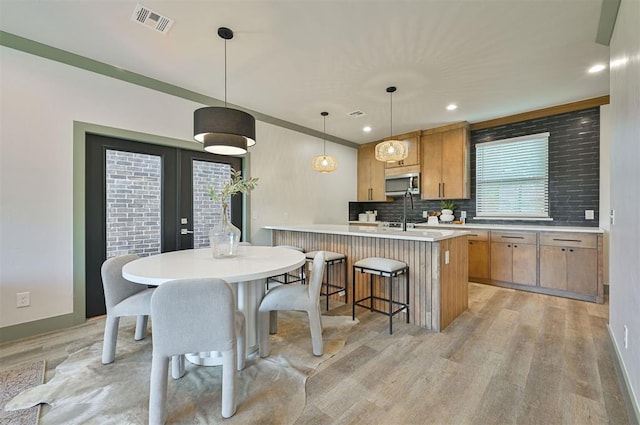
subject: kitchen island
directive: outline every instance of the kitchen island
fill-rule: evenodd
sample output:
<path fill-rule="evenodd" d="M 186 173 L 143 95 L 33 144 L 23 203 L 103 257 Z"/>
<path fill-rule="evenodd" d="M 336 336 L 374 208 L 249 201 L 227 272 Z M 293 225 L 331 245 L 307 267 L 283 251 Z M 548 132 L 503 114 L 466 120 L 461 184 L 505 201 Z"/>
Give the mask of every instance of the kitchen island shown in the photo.
<path fill-rule="evenodd" d="M 402 261 L 409 265 L 409 322 L 428 330 L 441 331 L 468 307 L 468 265 L 467 232 L 445 229 L 440 230 L 416 229 L 405 232 L 397 229 L 347 225 L 315 225 L 300 226 L 268 226 L 264 228 L 272 231 L 272 245 L 291 245 L 299 247 L 306 251 L 321 250 L 333 251 L 345 254 L 347 258 L 348 300 L 337 294 L 332 297 L 350 304 L 353 300 L 352 285 L 352 265 L 360 259 L 377 256 Z M 367 278 L 356 275 L 356 285 L 355 290 L 358 298 L 368 295 L 369 287 Z M 404 299 L 404 285 L 394 285 L 394 299 Z M 341 281 L 343 274 L 338 273 L 330 279 Z"/>

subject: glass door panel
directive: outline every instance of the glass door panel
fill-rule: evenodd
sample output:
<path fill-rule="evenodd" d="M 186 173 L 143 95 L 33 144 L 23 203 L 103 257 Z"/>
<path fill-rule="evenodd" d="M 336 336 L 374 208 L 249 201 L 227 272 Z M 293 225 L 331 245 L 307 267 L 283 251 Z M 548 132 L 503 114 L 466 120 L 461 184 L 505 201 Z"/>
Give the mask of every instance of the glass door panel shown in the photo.
<path fill-rule="evenodd" d="M 194 159 L 192 162 L 192 178 L 193 186 L 192 190 L 193 226 L 194 248 L 202 248 L 209 247 L 208 231 L 221 220 L 222 206 L 221 202 L 214 202 L 209 195 L 211 186 L 217 190 L 231 177 L 231 165 L 229 164 L 198 160 Z"/>
<path fill-rule="evenodd" d="M 141 257 L 161 253 L 162 157 L 158 155 L 154 155 L 107 149 L 106 156 L 106 258 L 127 254 L 137 254 Z"/>

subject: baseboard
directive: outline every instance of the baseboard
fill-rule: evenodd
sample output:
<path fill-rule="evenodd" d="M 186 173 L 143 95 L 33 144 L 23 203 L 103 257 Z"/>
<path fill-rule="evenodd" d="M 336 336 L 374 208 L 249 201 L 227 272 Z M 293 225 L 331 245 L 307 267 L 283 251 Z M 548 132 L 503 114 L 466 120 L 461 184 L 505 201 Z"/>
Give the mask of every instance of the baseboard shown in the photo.
<path fill-rule="evenodd" d="M 66 328 L 78 324 L 72 313 L 62 315 L 20 324 L 8 326 L 0 328 L 0 343 L 18 340 Z"/>
<path fill-rule="evenodd" d="M 607 326 L 610 342 L 616 354 L 615 361 L 615 367 L 617 375 L 621 378 L 621 387 L 630 421 L 631 425 L 640 425 L 640 409 L 637 399 L 629 382 L 628 374 L 624 366 L 620 352 L 616 343 L 611 329 L 609 325 Z"/>

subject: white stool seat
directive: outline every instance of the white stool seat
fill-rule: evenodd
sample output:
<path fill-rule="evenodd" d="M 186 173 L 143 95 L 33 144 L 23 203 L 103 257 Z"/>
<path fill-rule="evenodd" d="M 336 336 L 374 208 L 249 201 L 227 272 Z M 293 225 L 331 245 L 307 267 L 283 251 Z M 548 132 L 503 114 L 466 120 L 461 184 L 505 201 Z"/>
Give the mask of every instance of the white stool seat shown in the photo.
<path fill-rule="evenodd" d="M 303 252 L 305 251 L 301 248 L 296 246 L 288 245 L 277 245 L 276 247 L 291 249 L 301 252 Z"/>
<path fill-rule="evenodd" d="M 325 253 L 325 262 L 330 262 L 346 258 L 345 254 L 334 252 L 328 251 L 324 251 Z M 320 251 L 313 251 L 305 253 L 306 259 L 312 261 L 315 257 L 315 255 Z"/>
<path fill-rule="evenodd" d="M 374 257 L 370 257 L 357 261 L 354 265 L 354 267 L 363 268 L 362 272 L 367 273 L 379 274 L 380 272 L 387 273 L 394 273 L 403 270 L 408 266 L 403 262 L 386 258 Z"/>

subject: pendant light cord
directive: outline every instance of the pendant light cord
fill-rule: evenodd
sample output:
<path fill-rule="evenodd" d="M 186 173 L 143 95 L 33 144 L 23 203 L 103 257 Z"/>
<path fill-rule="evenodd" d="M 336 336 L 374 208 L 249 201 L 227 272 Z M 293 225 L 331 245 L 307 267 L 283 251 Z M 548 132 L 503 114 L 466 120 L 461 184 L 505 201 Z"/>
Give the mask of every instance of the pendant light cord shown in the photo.
<path fill-rule="evenodd" d="M 393 96 L 393 92 L 390 92 L 390 139 L 394 138 L 393 137 L 392 122 L 393 124 L 393 102 L 392 98 Z"/>
<path fill-rule="evenodd" d="M 326 116 L 323 116 L 323 156 L 326 156 Z"/>
<path fill-rule="evenodd" d="M 227 106 L 227 41 L 225 38 L 224 45 L 225 60 L 224 75 L 224 87 L 225 89 L 224 94 L 224 103 L 225 109 Z"/>

